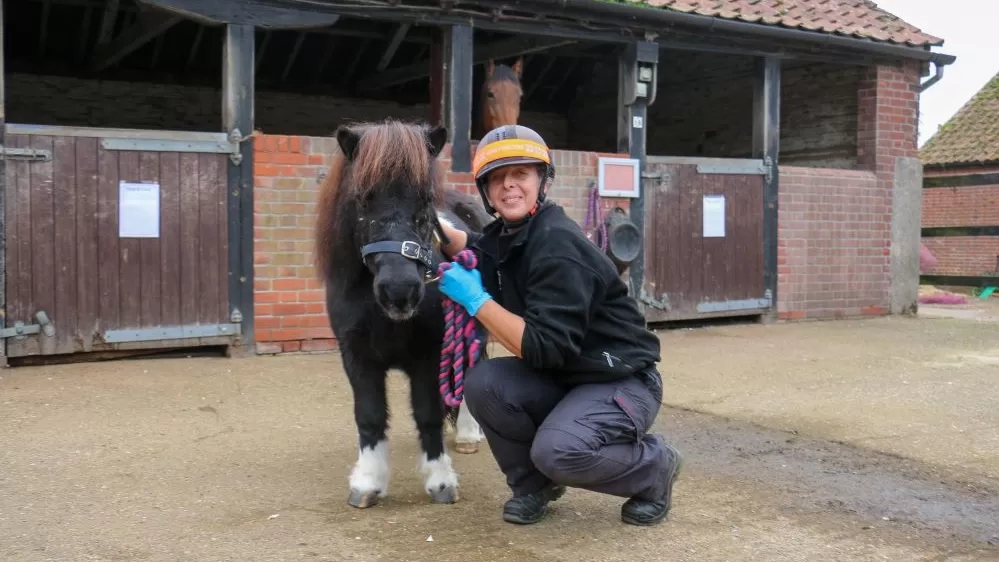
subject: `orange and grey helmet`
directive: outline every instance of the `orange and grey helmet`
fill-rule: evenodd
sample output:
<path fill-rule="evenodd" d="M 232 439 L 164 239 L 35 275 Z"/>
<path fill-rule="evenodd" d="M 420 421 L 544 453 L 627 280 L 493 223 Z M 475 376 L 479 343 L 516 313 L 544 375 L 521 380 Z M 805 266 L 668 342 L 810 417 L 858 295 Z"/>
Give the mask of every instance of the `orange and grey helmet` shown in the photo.
<path fill-rule="evenodd" d="M 505 166 L 523 164 L 534 164 L 543 167 L 542 180 L 538 195 L 537 205 L 542 204 L 555 176 L 555 169 L 551 152 L 544 140 L 536 131 L 521 125 L 504 125 L 487 133 L 478 144 L 473 161 L 473 173 L 480 196 L 487 212 L 495 215 L 495 209 L 488 203 L 488 174 L 495 169 Z"/>

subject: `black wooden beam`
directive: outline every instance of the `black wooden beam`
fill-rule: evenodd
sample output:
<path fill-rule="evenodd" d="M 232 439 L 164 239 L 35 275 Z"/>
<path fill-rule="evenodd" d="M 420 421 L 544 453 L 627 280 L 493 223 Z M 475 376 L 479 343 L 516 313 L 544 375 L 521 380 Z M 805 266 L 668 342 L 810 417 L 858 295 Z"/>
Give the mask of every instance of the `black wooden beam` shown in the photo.
<path fill-rule="evenodd" d="M 280 83 L 284 83 L 290 73 L 306 38 L 306 33 L 298 33 L 294 45 L 283 70 L 280 80 Z"/>
<path fill-rule="evenodd" d="M 0 329 L 6 328 L 6 240 L 6 225 L 5 220 L 6 212 L 5 208 L 6 202 L 6 159 L 0 156 Z M 0 40 L 0 147 L 5 147 L 5 94 L 4 41 Z M 6 338 L 1 338 L 0 343 L 0 367 L 5 367 L 7 363 L 7 349 Z M 0 30 L 4 30 L 4 2 L 0 0 Z"/>
<path fill-rule="evenodd" d="M 472 59 L 473 64 L 482 64 L 491 59 L 505 59 L 575 43 L 577 41 L 560 38 L 542 37 L 526 37 L 500 41 L 476 50 Z M 430 61 L 426 60 L 365 77 L 358 81 L 357 87 L 358 91 L 370 91 L 425 78 L 430 75 Z M 453 28 L 461 27 L 456 24 Z"/>
<path fill-rule="evenodd" d="M 966 174 L 942 176 L 928 176 L 924 175 L 923 184 L 924 188 L 972 187 L 980 186 L 995 185 L 999 186 L 999 173 L 983 173 L 979 174 Z"/>
<path fill-rule="evenodd" d="M 362 41 L 360 46 L 355 49 L 354 56 L 341 77 L 341 87 L 345 87 L 349 82 L 359 64 L 371 41 L 371 39 L 367 38 Z"/>
<path fill-rule="evenodd" d="M 448 80 L 448 127 L 451 138 L 451 171 L 466 173 L 472 171 L 471 135 L 472 98 L 474 57 L 473 50 L 473 31 L 470 25 L 454 25 L 449 29 L 447 42 Z"/>
<path fill-rule="evenodd" d="M 196 58 L 203 36 L 205 30 L 205 26 L 198 26 L 197 29 L 194 40 L 193 39 L 184 70 L 185 73 L 189 72 Z"/>
<path fill-rule="evenodd" d="M 302 9 L 298 7 L 285 7 L 266 0 L 136 0 L 140 3 L 156 7 L 187 19 L 195 20 L 206 25 L 233 24 L 240 25 L 250 25 L 258 28 L 275 29 L 303 29 L 329 26 L 337 22 L 340 16 L 334 13 L 325 13 Z"/>
<path fill-rule="evenodd" d="M 753 93 L 753 157 L 763 159 L 767 172 L 764 177 L 763 194 L 763 226 L 764 296 L 770 298 L 769 320 L 773 320 L 777 313 L 778 239 L 778 205 L 780 114 L 781 60 L 775 57 L 761 57 L 756 60 Z"/>
<path fill-rule="evenodd" d="M 393 35 L 385 51 L 376 66 L 377 72 L 383 72 L 391 62 L 403 40 L 411 28 L 411 24 L 407 23 L 401 24 Z"/>
<path fill-rule="evenodd" d="M 976 287 L 999 286 L 999 271 L 996 275 L 974 276 L 938 275 L 920 275 L 920 283 L 938 286 L 953 286 Z"/>
<path fill-rule="evenodd" d="M 444 28 L 436 28 L 434 32 L 433 41 L 430 46 L 430 62 L 431 66 L 430 83 L 430 123 L 435 126 L 447 125 L 446 111 L 448 94 L 446 90 L 447 66 L 447 49 L 446 44 L 447 38 Z"/>
<path fill-rule="evenodd" d="M 524 95 L 523 99 L 525 102 L 530 99 L 533 94 L 539 87 L 543 83 L 543 79 L 558 59 L 556 56 L 548 56 L 545 65 L 539 73 L 533 80 Z"/>
<path fill-rule="evenodd" d="M 102 15 L 101 24 L 96 43 L 98 47 L 105 45 L 111 41 L 119 9 L 119 0 L 106 0 Z"/>
<path fill-rule="evenodd" d="M 99 71 L 109 67 L 163 33 L 181 21 L 182 17 L 158 11 L 146 11 L 139 15 L 135 24 L 124 30 L 111 42 L 96 49 L 92 58 L 91 70 Z"/>
<path fill-rule="evenodd" d="M 472 25 L 478 30 L 569 39 L 576 41 L 627 44 L 634 41 L 636 35 L 629 30 L 569 21 L 556 21 L 537 17 L 525 18 L 497 17 L 494 9 L 487 13 L 468 10 L 459 15 L 450 15 L 443 10 L 431 11 L 422 6 L 417 8 L 401 7 L 389 10 L 378 10 L 350 7 L 346 5 L 325 5 L 312 3 L 308 6 L 317 13 L 335 13 L 345 17 L 374 21 L 409 22 L 421 25 Z"/>
<path fill-rule="evenodd" d="M 150 59 L 149 67 L 151 70 L 155 68 L 159 58 L 164 40 L 164 35 L 159 35 L 161 36 L 157 37 L 154 43 L 153 52 Z"/>
<path fill-rule="evenodd" d="M 263 39 L 256 48 L 254 67 L 256 73 L 259 69 L 265 56 L 265 53 L 269 45 L 273 35 L 273 31 L 269 29 L 265 30 Z"/>
<path fill-rule="evenodd" d="M 254 225 L 253 204 L 253 141 L 251 136 L 254 126 L 254 27 L 250 25 L 230 25 L 226 26 L 223 54 L 223 87 L 222 91 L 223 125 L 225 132 L 240 142 L 239 158 L 229 158 L 227 167 L 228 269 L 228 289 L 230 316 L 240 317 L 242 347 L 249 352 L 254 349 L 254 294 L 253 229 Z"/>
<path fill-rule="evenodd" d="M 981 225 L 977 226 L 956 226 L 934 227 L 923 227 L 921 230 L 921 237 L 939 237 L 962 236 L 968 237 L 985 236 L 999 236 L 999 225 Z"/>
<path fill-rule="evenodd" d="M 337 45 L 337 41 L 333 36 L 328 36 L 326 39 L 326 46 L 323 54 L 316 68 L 313 80 L 314 84 L 320 82 L 324 72 L 332 57 L 336 50 Z"/>
<path fill-rule="evenodd" d="M 618 151 L 623 152 L 639 162 L 640 177 L 644 176 L 646 167 L 648 106 L 654 99 L 630 94 L 636 91 L 632 84 L 637 80 L 637 67 L 639 62 L 659 66 L 659 48 L 655 43 L 647 41 L 631 43 L 624 50 L 619 61 L 618 86 Z M 647 246 L 646 230 L 645 187 L 640 179 L 639 196 L 630 200 L 629 217 L 636 226 L 642 241 L 642 249 L 629 267 L 629 289 L 632 295 L 641 302 L 644 292 L 645 253 Z"/>

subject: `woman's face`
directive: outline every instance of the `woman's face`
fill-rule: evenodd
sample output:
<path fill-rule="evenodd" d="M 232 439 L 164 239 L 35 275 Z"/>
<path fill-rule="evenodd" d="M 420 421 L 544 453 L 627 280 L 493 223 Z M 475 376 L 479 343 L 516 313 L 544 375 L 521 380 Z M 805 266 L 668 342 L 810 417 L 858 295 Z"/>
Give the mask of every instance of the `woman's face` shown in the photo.
<path fill-rule="evenodd" d="M 514 222 L 524 218 L 534 207 L 538 199 L 541 182 L 541 177 L 538 166 L 530 164 L 520 164 L 501 167 L 489 173 L 487 191 L 490 205 L 496 210 L 503 219 L 509 222 Z"/>

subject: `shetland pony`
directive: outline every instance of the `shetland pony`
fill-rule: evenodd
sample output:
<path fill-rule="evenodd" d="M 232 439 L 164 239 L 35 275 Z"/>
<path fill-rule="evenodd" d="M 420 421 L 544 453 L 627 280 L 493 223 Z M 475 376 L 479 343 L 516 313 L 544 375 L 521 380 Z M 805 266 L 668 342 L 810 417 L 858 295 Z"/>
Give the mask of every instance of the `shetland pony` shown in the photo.
<path fill-rule="evenodd" d="M 389 475 L 387 430 L 389 417 L 386 394 L 386 371 L 395 368 L 409 375 L 412 412 L 419 434 L 424 489 L 435 503 L 452 503 L 458 500 L 458 478 L 445 447 L 443 432 L 445 418 L 456 425 L 457 450 L 474 453 L 483 434 L 463 405 L 458 413 L 445 407 L 439 390 L 438 373 L 444 322 L 440 294 L 435 283 L 438 264 L 446 259 L 435 242 L 447 242 L 439 221 L 446 221 L 461 229 L 480 231 L 491 219 L 473 197 L 443 188 L 444 169 L 438 157 L 447 140 L 446 128 L 391 121 L 339 127 L 335 134 L 339 148 L 321 188 L 318 201 L 315 245 L 317 268 L 325 285 L 328 318 L 341 351 L 343 364 L 353 393 L 355 421 L 359 437 L 358 457 L 349 478 L 348 504 L 360 508 L 371 507 L 387 494 Z"/>

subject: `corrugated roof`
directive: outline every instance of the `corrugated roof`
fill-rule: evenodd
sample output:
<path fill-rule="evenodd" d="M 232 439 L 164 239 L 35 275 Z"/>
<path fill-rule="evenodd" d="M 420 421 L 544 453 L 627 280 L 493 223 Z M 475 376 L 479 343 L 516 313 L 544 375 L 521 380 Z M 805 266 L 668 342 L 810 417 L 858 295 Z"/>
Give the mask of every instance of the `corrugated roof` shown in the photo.
<path fill-rule="evenodd" d="M 616 0 L 621 3 L 638 4 L 681 12 L 803 30 L 837 34 L 872 40 L 917 46 L 934 46 L 943 44 L 943 40 L 928 34 L 879 7 L 872 0 Z"/>
<path fill-rule="evenodd" d="M 990 80 L 949 120 L 928 140 L 920 151 L 920 157 L 924 165 L 969 165 L 999 162 L 999 72 Z"/>

